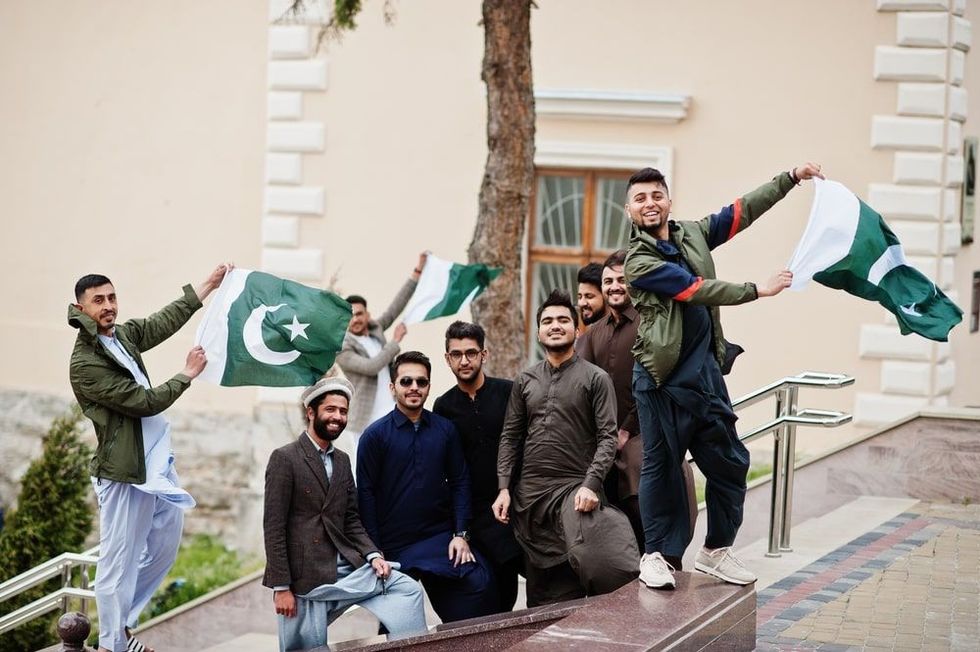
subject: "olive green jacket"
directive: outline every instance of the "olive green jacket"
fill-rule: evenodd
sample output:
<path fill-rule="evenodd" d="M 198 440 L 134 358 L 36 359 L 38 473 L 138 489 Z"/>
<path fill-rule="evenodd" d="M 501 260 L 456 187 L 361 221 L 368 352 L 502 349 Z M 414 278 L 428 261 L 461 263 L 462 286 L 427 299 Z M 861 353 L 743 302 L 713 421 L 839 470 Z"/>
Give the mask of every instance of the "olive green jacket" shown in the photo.
<path fill-rule="evenodd" d="M 190 378 L 180 373 L 163 384 L 147 389 L 138 384 L 131 373 L 119 363 L 98 337 L 97 323 L 72 304 L 68 310 L 68 324 L 79 330 L 70 361 L 70 382 L 76 398 L 83 412 L 94 424 L 98 444 L 90 466 L 91 477 L 142 485 L 146 480 L 146 473 L 141 418 L 159 414 L 169 407 L 190 385 Z M 184 296 L 144 319 L 133 319 L 115 326 L 115 336 L 146 375 L 146 370 L 140 354 L 162 342 L 179 330 L 202 304 L 192 286 L 183 287 Z"/>
<path fill-rule="evenodd" d="M 715 354 L 720 366 L 724 366 L 727 346 L 721 324 L 719 306 L 741 304 L 759 298 L 754 283 L 734 283 L 718 280 L 710 250 L 737 235 L 788 193 L 795 184 L 788 173 L 781 173 L 772 180 L 740 198 L 717 213 L 696 221 L 669 222 L 669 241 L 678 250 L 691 269 L 695 281 L 684 287 L 670 285 L 681 275 L 675 266 L 668 269 L 670 258 L 660 247 L 656 238 L 633 225 L 624 271 L 633 303 L 641 317 L 637 338 L 632 351 L 634 357 L 649 373 L 658 387 L 668 378 L 678 362 L 681 350 L 683 318 L 682 301 L 708 306 L 712 322 Z M 658 279 L 666 290 L 654 291 L 649 279 Z"/>

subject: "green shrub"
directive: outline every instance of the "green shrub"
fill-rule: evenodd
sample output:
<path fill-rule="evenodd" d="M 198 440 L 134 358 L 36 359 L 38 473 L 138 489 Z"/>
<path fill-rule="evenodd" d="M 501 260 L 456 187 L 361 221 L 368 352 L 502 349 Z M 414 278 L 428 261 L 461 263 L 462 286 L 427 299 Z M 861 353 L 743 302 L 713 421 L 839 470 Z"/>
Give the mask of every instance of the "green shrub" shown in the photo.
<path fill-rule="evenodd" d="M 80 439 L 79 425 L 82 416 L 76 405 L 69 413 L 54 420 L 48 432 L 44 437 L 41 456 L 31 463 L 22 480 L 16 509 L 7 517 L 4 529 L 0 531 L 0 580 L 6 580 L 66 551 L 80 551 L 92 528 L 93 512 L 87 500 L 90 486 L 87 466 L 92 452 Z M 60 612 L 31 621 L 0 636 L 0 652 L 21 652 L 38 649 L 57 642 L 53 627 Z M 1 604 L 0 614 L 6 614 L 58 588 L 60 579 L 54 579 Z"/>
<path fill-rule="evenodd" d="M 237 552 L 226 547 L 216 538 L 206 535 L 196 535 L 183 542 L 173 567 L 159 589 L 151 600 L 149 607 L 144 613 L 143 618 L 147 619 L 160 615 L 213 590 L 236 580 L 262 565 L 259 561 L 247 557 L 243 559 Z"/>

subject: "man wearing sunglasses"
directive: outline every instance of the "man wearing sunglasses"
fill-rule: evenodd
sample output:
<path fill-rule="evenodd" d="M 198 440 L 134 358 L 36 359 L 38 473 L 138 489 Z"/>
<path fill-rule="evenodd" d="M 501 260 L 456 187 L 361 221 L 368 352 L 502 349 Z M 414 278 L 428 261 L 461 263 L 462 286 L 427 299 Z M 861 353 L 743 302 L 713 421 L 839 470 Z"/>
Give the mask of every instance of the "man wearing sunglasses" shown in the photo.
<path fill-rule="evenodd" d="M 392 367 L 390 387 L 396 408 L 370 425 L 363 433 L 357 451 L 357 488 L 362 521 L 371 539 L 377 543 L 386 558 L 400 562 L 402 571 L 421 581 L 438 616 L 447 622 L 487 615 L 497 611 L 496 585 L 486 559 L 469 546 L 469 524 L 471 517 L 471 485 L 460 438 L 452 422 L 423 408 L 429 392 L 431 364 L 425 354 L 410 350 L 396 357 Z"/>
<path fill-rule="evenodd" d="M 455 321 L 446 330 L 446 362 L 458 382 L 435 401 L 433 411 L 453 422 L 461 436 L 464 455 L 469 469 L 472 489 L 472 519 L 470 528 L 475 545 L 488 556 L 497 583 L 500 613 L 512 610 L 516 601 L 518 589 L 518 574 L 523 571 L 522 554 L 510 525 L 498 522 L 492 515 L 491 506 L 497 495 L 496 461 L 500 436 L 513 382 L 509 380 L 487 376 L 482 369 L 488 353 L 485 347 L 485 330 L 477 324 Z"/>

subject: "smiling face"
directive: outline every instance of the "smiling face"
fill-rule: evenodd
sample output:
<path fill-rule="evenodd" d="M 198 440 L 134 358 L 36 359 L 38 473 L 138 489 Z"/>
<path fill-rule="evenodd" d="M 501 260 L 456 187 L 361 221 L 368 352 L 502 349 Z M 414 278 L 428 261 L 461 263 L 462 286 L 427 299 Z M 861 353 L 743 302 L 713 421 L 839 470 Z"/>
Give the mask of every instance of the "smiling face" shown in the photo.
<path fill-rule="evenodd" d="M 348 421 L 348 398 L 340 393 L 327 393 L 314 410 L 313 406 L 307 407 L 307 416 L 317 438 L 326 443 L 336 440 L 345 429 Z"/>
<path fill-rule="evenodd" d="M 86 289 L 75 306 L 97 323 L 98 332 L 103 335 L 109 335 L 114 327 L 118 309 L 116 294 L 112 283 Z"/>
<path fill-rule="evenodd" d="M 658 182 L 640 182 L 632 185 L 628 192 L 628 200 L 625 208 L 631 220 L 642 230 L 661 240 L 667 239 L 671 201 L 666 187 Z"/>
<path fill-rule="evenodd" d="M 627 287 L 622 266 L 612 266 L 603 268 L 602 279 L 602 291 L 608 307 L 613 310 L 617 311 L 621 311 L 630 305 L 630 298 L 627 292 Z"/>
<path fill-rule="evenodd" d="M 538 332 L 538 338 L 544 348 L 550 352 L 560 354 L 568 351 L 574 343 L 576 336 L 576 327 L 570 309 L 565 306 L 547 306 L 543 310 L 539 319 Z"/>
<path fill-rule="evenodd" d="M 366 335 L 368 331 L 368 323 L 370 320 L 370 315 L 367 310 L 365 305 L 360 303 L 351 303 L 352 311 L 352 316 L 347 329 L 354 335 Z"/>
<path fill-rule="evenodd" d="M 429 373 L 424 365 L 412 362 L 406 362 L 398 365 L 394 382 L 390 386 L 396 404 L 403 413 L 410 414 L 416 413 L 421 410 L 428 396 L 430 388 L 429 383 Z"/>
<path fill-rule="evenodd" d="M 577 303 L 582 321 L 585 325 L 591 324 L 601 319 L 605 312 L 605 305 L 601 289 L 589 283 L 578 283 Z"/>

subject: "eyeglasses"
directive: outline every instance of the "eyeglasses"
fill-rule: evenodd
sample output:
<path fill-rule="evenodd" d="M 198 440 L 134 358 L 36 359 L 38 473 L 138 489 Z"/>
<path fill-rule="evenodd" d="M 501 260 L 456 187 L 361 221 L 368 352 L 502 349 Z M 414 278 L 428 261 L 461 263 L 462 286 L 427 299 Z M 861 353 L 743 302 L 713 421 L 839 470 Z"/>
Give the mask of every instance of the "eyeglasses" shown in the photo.
<path fill-rule="evenodd" d="M 460 362 L 464 356 L 465 356 L 468 361 L 472 362 L 478 358 L 482 351 L 475 349 L 471 349 L 464 351 L 453 350 L 448 353 L 449 358 L 454 362 Z"/>
<path fill-rule="evenodd" d="M 406 376 L 399 378 L 398 383 L 401 387 L 408 388 L 414 383 L 420 388 L 425 388 L 429 386 L 429 379 L 425 377 L 419 377 L 415 378 Z"/>

